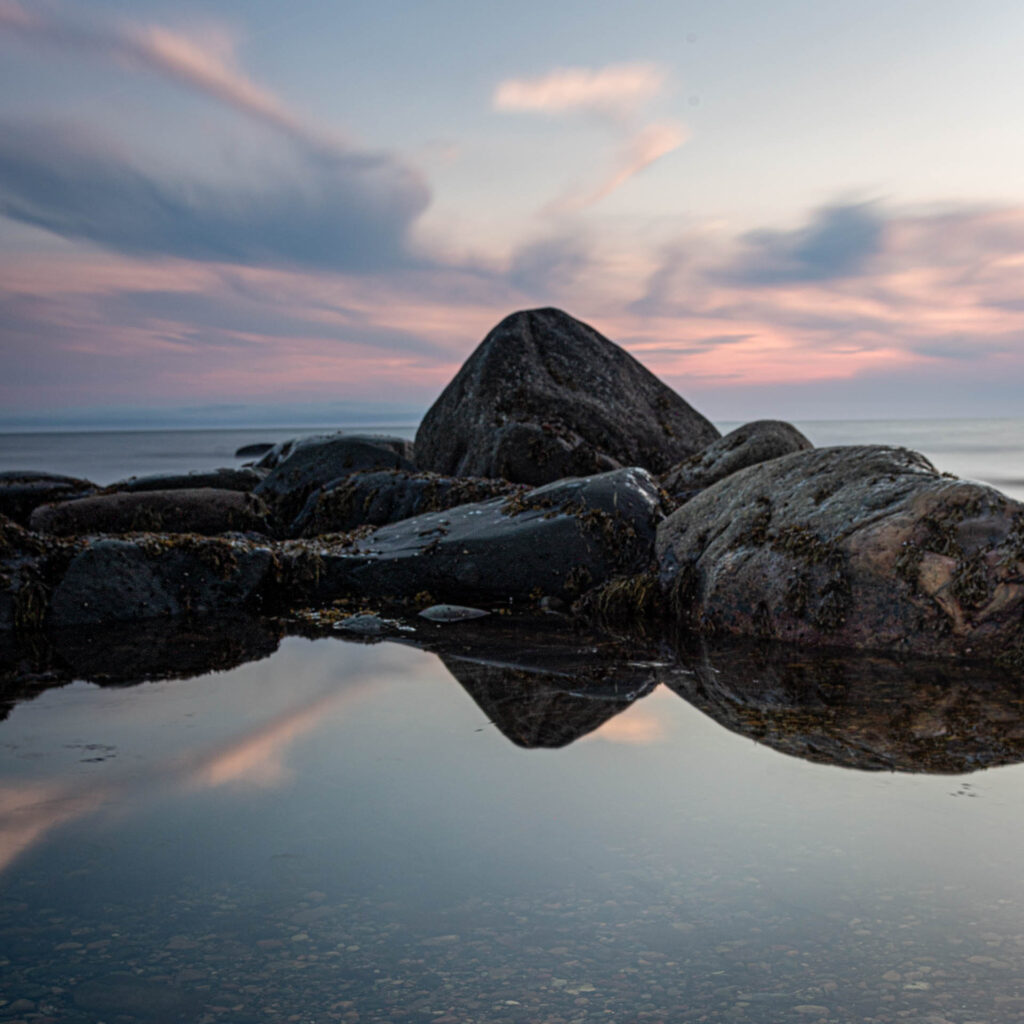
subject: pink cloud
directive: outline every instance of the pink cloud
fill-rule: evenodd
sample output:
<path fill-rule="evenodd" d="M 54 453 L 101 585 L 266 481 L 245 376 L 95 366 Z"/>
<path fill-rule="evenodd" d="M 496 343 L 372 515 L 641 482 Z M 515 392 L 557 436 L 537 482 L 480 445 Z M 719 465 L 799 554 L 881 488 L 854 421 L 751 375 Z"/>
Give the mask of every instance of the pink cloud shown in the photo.
<path fill-rule="evenodd" d="M 498 84 L 492 98 L 494 109 L 502 111 L 535 112 L 558 114 L 577 111 L 593 112 L 618 118 L 636 114 L 641 107 L 662 92 L 667 79 L 665 70 L 652 63 L 633 63 L 591 69 L 578 67 L 557 69 L 546 74 L 529 78 L 507 79 Z"/>

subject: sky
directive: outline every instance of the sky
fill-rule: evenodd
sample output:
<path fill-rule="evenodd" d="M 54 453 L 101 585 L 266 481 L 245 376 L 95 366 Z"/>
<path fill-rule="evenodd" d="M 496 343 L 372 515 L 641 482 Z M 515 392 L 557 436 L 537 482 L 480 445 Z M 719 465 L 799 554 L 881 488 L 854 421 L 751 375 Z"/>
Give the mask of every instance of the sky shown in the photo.
<path fill-rule="evenodd" d="M 494 324 L 516 309 L 555 305 L 600 329 L 715 421 L 1018 416 L 1024 387 L 1024 61 L 1024 6 L 1014 0 L 873 2 L 598 0 L 271 2 L 267 0 L 0 0 L 0 427 L 415 423 Z"/>

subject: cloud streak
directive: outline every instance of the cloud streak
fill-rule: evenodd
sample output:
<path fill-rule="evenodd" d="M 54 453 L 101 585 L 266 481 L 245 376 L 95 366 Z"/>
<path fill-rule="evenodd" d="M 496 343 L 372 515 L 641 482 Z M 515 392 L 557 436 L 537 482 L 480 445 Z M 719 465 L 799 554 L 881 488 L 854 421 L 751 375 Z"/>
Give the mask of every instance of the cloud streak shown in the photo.
<path fill-rule="evenodd" d="M 339 153 L 344 150 L 341 140 L 331 138 L 310 125 L 280 99 L 253 81 L 237 66 L 233 41 L 227 31 L 206 29 L 200 38 L 157 25 L 138 25 L 95 29 L 53 19 L 26 10 L 13 0 L 6 0 L 0 7 L 0 28 L 32 45 L 60 49 L 163 77 L 217 101 L 313 149 Z"/>
<path fill-rule="evenodd" d="M 597 183 L 586 186 L 573 185 L 542 209 L 544 215 L 579 212 L 604 200 L 653 163 L 682 146 L 689 136 L 685 126 L 675 121 L 642 123 L 644 108 L 663 93 L 668 79 L 666 72 L 656 64 L 638 63 L 608 66 L 596 69 L 562 68 L 537 77 L 508 79 L 499 83 L 492 96 L 492 106 L 496 111 L 536 113 L 559 116 L 578 114 L 596 115 L 611 128 L 618 139 L 617 153 L 611 167 Z"/>
<path fill-rule="evenodd" d="M 407 232 L 430 202 L 429 191 L 416 173 L 390 157 L 359 154 L 305 156 L 294 180 L 279 178 L 254 186 L 216 186 L 199 181 L 176 181 L 144 168 L 117 151 L 116 145 L 68 126 L 35 126 L 8 122 L 0 125 L 0 215 L 76 240 L 83 240 L 134 256 L 168 255 L 193 260 L 258 265 L 307 266 L 353 272 L 377 271 L 413 264 L 407 249 Z"/>
<path fill-rule="evenodd" d="M 639 63 L 608 66 L 600 69 L 574 68 L 557 69 L 547 74 L 531 78 L 508 79 L 499 83 L 494 92 L 493 105 L 496 110 L 510 112 L 536 112 L 552 114 L 585 111 L 618 119 L 635 116 L 644 105 L 662 92 L 667 78 L 665 71 L 655 64 Z"/>

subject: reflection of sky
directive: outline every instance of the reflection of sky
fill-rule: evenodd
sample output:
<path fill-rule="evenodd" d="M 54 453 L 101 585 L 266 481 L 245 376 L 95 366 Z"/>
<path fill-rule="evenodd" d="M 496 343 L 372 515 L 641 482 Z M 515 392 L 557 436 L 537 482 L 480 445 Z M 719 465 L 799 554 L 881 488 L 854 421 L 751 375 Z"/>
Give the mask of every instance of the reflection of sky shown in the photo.
<path fill-rule="evenodd" d="M 1 0 L 0 5 L 0 301 L 2 403 L 9 416 L 79 417 L 87 421 L 212 418 L 232 401 L 237 424 L 273 405 L 279 422 L 293 422 L 310 401 L 334 403 L 333 420 L 362 404 L 423 411 L 487 328 L 512 308 L 561 304 L 621 342 L 715 418 L 1014 414 L 1023 371 L 1018 270 L 1024 253 L 1023 141 L 1013 126 L 1024 73 L 1015 53 L 1023 22 L 1019 4 L 995 0 L 979 12 L 954 2 L 681 5 L 662 0 L 503 4 L 308 4 L 294 13 L 268 2 L 51 4 L 37 0 Z"/>
<path fill-rule="evenodd" d="M 301 857 L 322 886 L 356 891 L 391 886 L 398 900 L 466 889 L 482 892 L 576 880 L 588 886 L 621 863 L 621 851 L 640 849 L 674 864 L 680 873 L 716 861 L 726 873 L 756 852 L 763 878 L 791 895 L 833 885 L 855 896 L 860 886 L 893 885 L 912 873 L 917 883 L 1018 890 L 1017 849 L 1024 837 L 1019 766 L 958 778 L 864 773 L 805 763 L 723 730 L 662 686 L 584 740 L 560 751 L 523 751 L 500 735 L 432 655 L 391 645 L 367 646 L 291 639 L 269 660 L 201 679 L 106 691 L 77 685 L 19 706 L 1 727 L 3 854 L 12 877 L 27 878 L 90 863 L 98 892 L 128 875 L 161 887 L 193 869 L 215 877 L 259 876 L 275 856 Z M 106 851 L 101 867 L 89 860 L 97 845 Z M 950 799 L 969 789 L 975 799 Z"/>

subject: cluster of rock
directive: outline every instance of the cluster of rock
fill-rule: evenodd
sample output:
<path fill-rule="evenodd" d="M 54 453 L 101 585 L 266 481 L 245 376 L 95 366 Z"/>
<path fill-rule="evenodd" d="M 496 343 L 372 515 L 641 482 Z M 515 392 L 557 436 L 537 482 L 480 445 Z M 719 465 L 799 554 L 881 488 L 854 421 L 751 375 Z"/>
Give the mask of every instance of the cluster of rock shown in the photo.
<path fill-rule="evenodd" d="M 789 423 L 757 420 L 722 437 L 712 424 L 615 344 L 560 310 L 513 313 L 484 339 L 424 418 L 414 441 L 371 435 L 328 434 L 273 446 L 252 466 L 206 473 L 133 479 L 105 488 L 48 474 L 10 473 L 0 477 L 0 630 L 105 622 L 249 607 L 271 610 L 331 603 L 341 598 L 575 609 L 612 621 L 659 621 L 694 632 L 745 635 L 818 645 L 1024 661 L 1024 506 L 985 486 L 946 478 L 917 453 L 882 445 L 817 449 Z"/>

